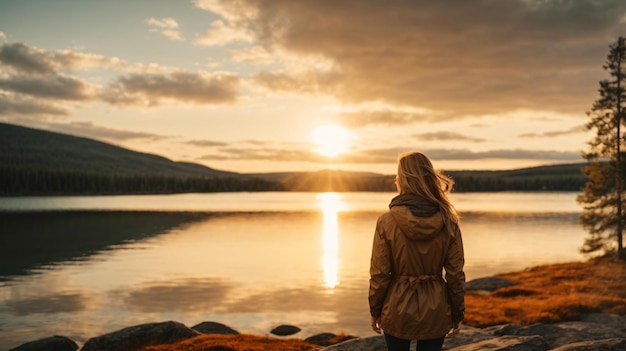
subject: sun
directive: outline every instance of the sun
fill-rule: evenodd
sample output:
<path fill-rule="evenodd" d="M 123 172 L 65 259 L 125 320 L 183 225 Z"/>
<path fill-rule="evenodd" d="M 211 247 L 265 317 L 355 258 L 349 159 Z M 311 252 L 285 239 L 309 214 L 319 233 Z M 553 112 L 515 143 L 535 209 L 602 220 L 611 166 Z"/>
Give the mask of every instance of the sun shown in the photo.
<path fill-rule="evenodd" d="M 336 125 L 323 125 L 317 127 L 312 131 L 311 138 L 312 141 L 315 146 L 315 151 L 321 155 L 327 157 L 332 158 L 344 153 L 348 152 L 352 144 L 352 142 L 355 137 L 353 133 L 346 128 Z"/>

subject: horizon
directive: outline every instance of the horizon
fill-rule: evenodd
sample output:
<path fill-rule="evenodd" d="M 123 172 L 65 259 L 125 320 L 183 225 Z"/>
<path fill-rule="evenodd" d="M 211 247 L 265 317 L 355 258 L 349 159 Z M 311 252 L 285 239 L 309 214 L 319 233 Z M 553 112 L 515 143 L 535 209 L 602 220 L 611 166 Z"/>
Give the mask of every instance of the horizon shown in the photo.
<path fill-rule="evenodd" d="M 155 153 L 147 153 L 154 156 L 163 157 L 173 162 L 180 163 L 190 163 L 208 167 L 214 170 L 234 173 L 251 175 L 260 174 L 287 173 L 305 173 L 309 172 L 313 173 L 318 172 L 332 171 L 343 172 L 352 172 L 371 173 L 386 176 L 392 176 L 395 172 L 387 173 L 381 173 L 365 170 L 359 170 L 355 171 L 339 168 L 323 168 L 303 171 L 299 170 L 271 171 L 261 172 L 250 172 L 244 173 L 237 170 L 221 169 L 198 163 L 187 160 L 176 160 L 168 158 L 163 155 Z M 474 171 L 479 172 L 512 171 L 524 169 L 558 166 L 574 165 L 586 163 L 582 160 L 578 162 L 543 164 L 535 166 L 506 169 L 450 169 L 436 168 L 437 170 L 445 172 L 455 172 Z M 119 147 L 132 152 L 143 152 L 127 148 L 104 141 L 78 135 L 68 134 L 52 131 L 44 130 L 42 131 L 61 134 L 73 137 L 84 138 L 90 140 L 107 144 L 115 147 Z M 20 127 L 31 128 L 31 127 L 8 123 L 11 125 Z M 0 122 L 1 125 L 4 122 Z"/>
<path fill-rule="evenodd" d="M 511 0 L 506 7 L 490 2 L 459 3 L 453 6 L 421 1 L 349 1 L 332 4 L 309 0 L 295 2 L 196 0 L 183 1 L 155 0 L 92 2 L 30 2 L 7 0 L 0 3 L 0 121 L 18 125 L 93 139 L 140 152 L 156 154 L 178 162 L 192 162 L 216 169 L 249 174 L 337 169 L 346 171 L 394 174 L 398 154 L 409 151 L 424 152 L 440 170 L 508 170 L 584 162 L 581 153 L 593 135 L 584 128 L 601 80 L 610 78 L 603 68 L 610 44 L 626 32 L 626 2 L 578 3 L 556 7 L 551 1 Z"/>

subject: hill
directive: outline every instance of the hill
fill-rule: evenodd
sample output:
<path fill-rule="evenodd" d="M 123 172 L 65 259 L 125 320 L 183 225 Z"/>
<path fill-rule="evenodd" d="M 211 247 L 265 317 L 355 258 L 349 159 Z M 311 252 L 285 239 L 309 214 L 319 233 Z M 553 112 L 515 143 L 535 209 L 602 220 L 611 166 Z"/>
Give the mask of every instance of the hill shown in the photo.
<path fill-rule="evenodd" d="M 108 175 L 127 176 L 136 175 L 189 176 L 236 176 L 236 173 L 217 170 L 197 164 L 182 162 L 175 162 L 164 157 L 152 154 L 137 152 L 102 142 L 86 138 L 18 126 L 4 123 L 0 123 L 0 164 L 4 167 L 18 167 L 22 169 L 44 169 L 54 171 L 70 171 Z"/>
<path fill-rule="evenodd" d="M 483 170 L 475 171 L 443 171 L 455 181 L 454 192 L 503 191 L 579 191 L 588 180 L 581 172 L 586 163 L 577 163 L 575 164 L 552 165 L 512 170 L 496 171 Z M 279 181 L 285 189 L 291 191 L 396 191 L 394 180 L 395 175 L 385 175 L 363 172 L 349 172 L 338 170 L 324 170 L 315 172 L 259 173 L 252 176 L 271 181 Z"/>
<path fill-rule="evenodd" d="M 552 165 L 512 170 L 494 171 L 446 171 L 445 173 L 455 180 L 455 190 L 459 192 L 486 191 L 580 191 L 584 186 L 588 179 L 582 172 L 583 167 L 587 165 L 585 163 Z"/>
<path fill-rule="evenodd" d="M 0 122 L 0 195 L 99 194 L 131 194 L 231 191 L 282 190 L 279 184 L 258 179 L 243 174 L 218 170 L 188 162 L 176 162 L 161 156 L 134 151 L 91 139 L 8 124 Z"/>
<path fill-rule="evenodd" d="M 8 124 L 0 122 L 0 195 L 138 194 L 231 191 L 395 191 L 394 176 L 367 172 L 353 172 L 338 170 L 325 170 L 314 172 L 291 172 L 244 174 L 219 170 L 190 162 L 176 162 L 158 155 L 138 152 L 90 139 Z M 581 172 L 584 163 L 572 164 L 546 166 L 503 171 L 446 171 L 456 182 L 454 192 L 495 191 L 579 191 L 587 180 Z"/>

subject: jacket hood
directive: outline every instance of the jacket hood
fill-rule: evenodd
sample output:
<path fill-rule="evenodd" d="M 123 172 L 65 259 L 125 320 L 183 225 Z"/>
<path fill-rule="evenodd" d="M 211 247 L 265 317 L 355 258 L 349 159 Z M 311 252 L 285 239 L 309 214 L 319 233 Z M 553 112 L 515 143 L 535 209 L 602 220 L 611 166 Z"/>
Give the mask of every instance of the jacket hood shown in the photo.
<path fill-rule="evenodd" d="M 441 231 L 444 225 L 442 216 L 438 206 L 427 200 L 414 194 L 402 194 L 393 198 L 389 206 L 391 216 L 398 225 L 404 235 L 413 240 L 428 240 Z"/>

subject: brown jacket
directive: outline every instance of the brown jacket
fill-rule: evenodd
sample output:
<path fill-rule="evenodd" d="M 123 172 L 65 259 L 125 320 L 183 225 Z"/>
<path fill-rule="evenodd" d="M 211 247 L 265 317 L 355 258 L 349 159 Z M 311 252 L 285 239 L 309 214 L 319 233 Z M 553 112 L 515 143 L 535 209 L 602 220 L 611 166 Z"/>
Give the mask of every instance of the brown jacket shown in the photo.
<path fill-rule="evenodd" d="M 463 270 L 464 260 L 462 237 L 457 224 L 453 233 L 445 229 L 442 216 L 437 207 L 414 195 L 406 194 L 397 196 L 390 205 L 390 211 L 379 217 L 376 228 L 373 244 L 370 272 L 369 300 L 371 316 L 381 318 L 381 327 L 386 333 L 402 339 L 419 340 L 437 338 L 445 335 L 450 329 L 453 322 L 460 322 L 464 317 L 465 274 Z M 445 268 L 445 279 L 441 276 Z"/>

